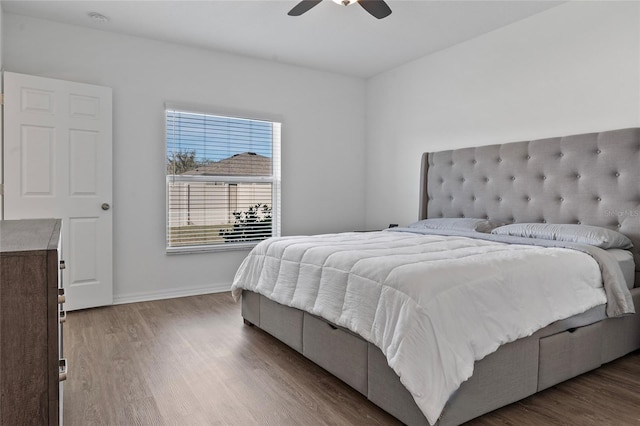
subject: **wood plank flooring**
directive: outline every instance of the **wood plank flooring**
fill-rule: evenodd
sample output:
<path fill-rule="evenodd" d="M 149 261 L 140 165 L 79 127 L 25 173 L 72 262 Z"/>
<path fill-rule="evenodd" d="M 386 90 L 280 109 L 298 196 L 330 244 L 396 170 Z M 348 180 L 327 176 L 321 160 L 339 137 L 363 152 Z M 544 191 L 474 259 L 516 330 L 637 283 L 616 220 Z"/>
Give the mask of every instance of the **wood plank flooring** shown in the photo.
<path fill-rule="evenodd" d="M 244 326 L 240 314 L 240 305 L 233 302 L 229 292 L 192 297 L 98 308 L 69 313 L 64 332 L 65 355 L 69 361 L 70 368 L 64 392 L 64 419 L 67 425 L 399 425 L 398 421 L 368 401 L 363 396 L 272 337 L 254 327 Z M 640 425 L 640 352 L 636 352 L 604 367 L 472 421 L 470 425 Z"/>

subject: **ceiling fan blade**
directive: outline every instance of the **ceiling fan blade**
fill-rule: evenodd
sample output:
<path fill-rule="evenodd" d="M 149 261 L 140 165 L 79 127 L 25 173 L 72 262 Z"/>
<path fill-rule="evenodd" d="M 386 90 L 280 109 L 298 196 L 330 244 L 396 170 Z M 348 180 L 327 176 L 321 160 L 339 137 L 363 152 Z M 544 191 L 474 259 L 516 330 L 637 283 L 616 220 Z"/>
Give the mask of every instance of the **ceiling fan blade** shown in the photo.
<path fill-rule="evenodd" d="M 370 14 L 378 19 L 384 18 L 390 15 L 392 12 L 390 8 L 384 0 L 358 0 L 358 3 Z"/>
<path fill-rule="evenodd" d="M 308 11 L 323 0 L 303 0 L 292 8 L 288 13 L 289 16 L 299 16 L 303 14 Z"/>

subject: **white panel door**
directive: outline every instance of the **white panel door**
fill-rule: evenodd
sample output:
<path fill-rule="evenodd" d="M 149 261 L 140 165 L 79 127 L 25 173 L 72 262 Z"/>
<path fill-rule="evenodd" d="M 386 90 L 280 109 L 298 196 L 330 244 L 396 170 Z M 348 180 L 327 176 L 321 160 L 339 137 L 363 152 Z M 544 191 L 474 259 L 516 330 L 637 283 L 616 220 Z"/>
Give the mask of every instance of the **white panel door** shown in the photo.
<path fill-rule="evenodd" d="M 111 304 L 113 300 L 112 265 L 112 215 L 110 207 L 112 196 L 112 89 L 104 87 L 6 72 L 4 76 L 5 103 L 4 112 L 4 219 L 41 218 L 63 218 L 63 256 L 66 262 L 64 281 L 66 289 L 66 310 L 72 310 Z"/>

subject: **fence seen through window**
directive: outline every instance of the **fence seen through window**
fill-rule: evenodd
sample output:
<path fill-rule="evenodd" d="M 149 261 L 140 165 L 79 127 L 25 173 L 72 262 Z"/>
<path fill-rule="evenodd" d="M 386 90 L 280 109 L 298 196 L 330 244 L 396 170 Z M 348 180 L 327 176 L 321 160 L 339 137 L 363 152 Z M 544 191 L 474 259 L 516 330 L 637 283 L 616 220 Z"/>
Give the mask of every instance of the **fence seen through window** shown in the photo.
<path fill-rule="evenodd" d="M 171 251 L 196 247 L 201 248 L 252 244 L 279 233 L 280 164 L 279 159 L 280 137 L 280 123 L 167 109 L 166 114 L 167 249 Z"/>

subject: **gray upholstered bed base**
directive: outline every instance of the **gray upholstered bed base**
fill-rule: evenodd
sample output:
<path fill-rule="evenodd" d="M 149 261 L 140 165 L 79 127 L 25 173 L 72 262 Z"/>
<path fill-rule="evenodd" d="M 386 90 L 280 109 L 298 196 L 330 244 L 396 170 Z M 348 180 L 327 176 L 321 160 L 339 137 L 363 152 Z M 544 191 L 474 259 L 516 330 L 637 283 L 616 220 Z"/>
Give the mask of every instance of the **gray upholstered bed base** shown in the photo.
<path fill-rule="evenodd" d="M 501 222 L 539 222 L 596 225 L 620 231 L 630 237 L 634 244 L 633 252 L 636 265 L 635 287 L 632 291 L 635 306 L 640 312 L 640 128 L 603 132 L 423 154 L 419 219 L 438 217 L 462 217 L 485 218 Z M 622 318 L 613 318 L 570 330 L 559 329 L 552 324 L 529 337 L 505 345 L 476 364 L 474 375 L 452 396 L 439 422 L 440 426 L 459 424 L 607 363 L 640 347 L 640 313 Z M 242 306 L 244 318 L 281 340 L 367 396 L 370 400 L 409 425 L 423 425 L 427 422 L 379 349 L 351 333 L 301 311 L 280 305 L 254 293 L 244 292 Z"/>
<path fill-rule="evenodd" d="M 553 324 L 528 337 L 502 346 L 495 352 L 475 364 L 474 375 L 452 396 L 437 426 L 457 425 L 516 401 L 595 368 L 640 348 L 640 313 L 622 318 L 612 318 L 582 327 L 561 331 Z M 269 333 L 328 371 L 361 393 L 374 403 L 408 425 L 428 425 L 427 421 L 396 374 L 388 365 L 385 357 L 379 349 L 351 332 L 305 312 L 281 305 L 253 292 L 243 291 L 242 314 L 245 320 Z M 632 290 L 635 305 L 640 307 L 640 287 Z"/>

